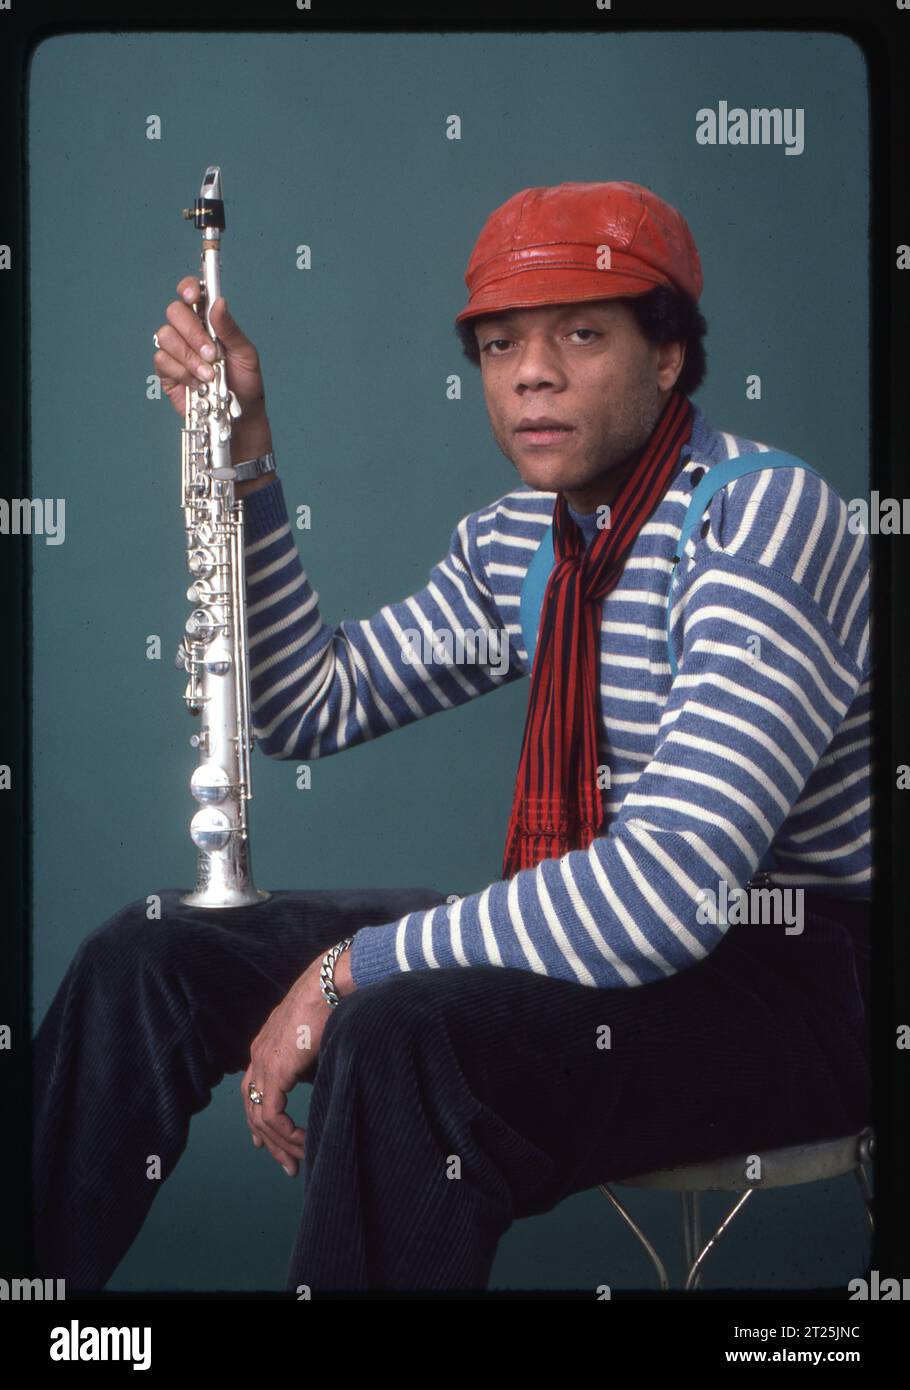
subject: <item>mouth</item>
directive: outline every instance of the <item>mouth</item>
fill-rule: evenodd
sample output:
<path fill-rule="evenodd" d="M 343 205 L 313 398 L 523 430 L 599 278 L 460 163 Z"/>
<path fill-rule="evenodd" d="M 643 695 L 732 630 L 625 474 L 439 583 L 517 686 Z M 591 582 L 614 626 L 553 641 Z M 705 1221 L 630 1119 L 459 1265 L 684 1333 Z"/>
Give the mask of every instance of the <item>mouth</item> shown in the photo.
<path fill-rule="evenodd" d="M 563 442 L 569 438 L 574 431 L 574 427 L 547 420 L 542 420 L 518 427 L 515 432 L 517 437 L 525 443 L 534 446 L 549 446 Z"/>

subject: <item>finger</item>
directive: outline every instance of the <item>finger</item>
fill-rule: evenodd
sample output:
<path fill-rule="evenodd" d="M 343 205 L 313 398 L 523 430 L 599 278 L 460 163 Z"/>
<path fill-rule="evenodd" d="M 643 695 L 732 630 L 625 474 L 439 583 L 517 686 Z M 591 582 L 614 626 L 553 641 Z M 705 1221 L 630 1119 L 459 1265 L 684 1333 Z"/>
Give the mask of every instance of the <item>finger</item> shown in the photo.
<path fill-rule="evenodd" d="M 254 1107 L 257 1112 L 255 1119 L 257 1130 L 267 1141 L 275 1144 L 296 1157 L 302 1158 L 305 1138 L 305 1131 L 295 1126 L 290 1116 L 284 1112 L 283 1107 L 286 1103 L 286 1095 L 265 1084 L 263 1105 Z M 280 1105 L 276 1098 L 280 1096 Z"/>
<path fill-rule="evenodd" d="M 274 1080 L 261 1067 L 257 1068 L 254 1062 L 250 1067 L 263 1077 L 261 1088 L 263 1095 L 262 1104 L 253 1106 L 256 1130 L 263 1138 L 295 1156 L 302 1157 L 304 1132 L 296 1127 L 286 1111 L 287 1095 Z"/>
<path fill-rule="evenodd" d="M 242 1092 L 247 1119 L 250 1130 L 257 1147 L 265 1145 L 278 1163 L 289 1171 L 292 1177 L 297 1174 L 299 1162 L 303 1156 L 303 1142 L 306 1134 L 302 1131 L 297 1131 L 298 1136 L 291 1145 L 284 1135 L 273 1131 L 271 1126 L 265 1126 L 261 1113 L 264 1104 L 254 1104 L 249 1096 L 249 1084 L 252 1079 L 252 1065 L 244 1077 L 242 1085 Z M 289 1117 L 284 1116 L 288 1123 L 293 1130 L 293 1125 Z"/>
<path fill-rule="evenodd" d="M 287 1113 L 283 1113 L 271 1120 L 267 1119 L 263 1120 L 264 1130 L 276 1143 L 299 1158 L 303 1157 L 305 1142 L 305 1131 L 295 1123 Z"/>
<path fill-rule="evenodd" d="M 273 1144 L 270 1151 L 275 1159 L 290 1177 L 296 1177 L 299 1173 L 303 1155 L 298 1155 Z"/>
<path fill-rule="evenodd" d="M 216 351 L 210 335 L 205 327 L 202 319 L 193 312 L 188 305 L 174 301 L 167 306 L 166 315 L 169 325 L 168 334 L 176 334 L 176 339 L 172 338 L 168 341 L 176 341 L 181 356 L 195 368 L 204 359 L 209 362 L 213 361 Z"/>
<path fill-rule="evenodd" d="M 297 1156 L 268 1138 L 266 1138 L 261 1142 L 278 1164 L 288 1172 L 290 1176 L 295 1176 L 299 1170 L 299 1160 Z"/>
<path fill-rule="evenodd" d="M 164 388 L 191 385 L 195 383 L 192 375 L 188 374 L 182 363 L 178 361 L 162 349 L 153 354 L 153 363 L 157 374 Z"/>
<path fill-rule="evenodd" d="M 264 1142 L 252 1122 L 252 1115 L 253 1107 L 249 1097 L 249 1085 L 252 1078 L 252 1066 L 249 1066 L 240 1083 L 240 1092 L 245 1116 L 254 1145 L 258 1148 L 262 1147 Z"/>
<path fill-rule="evenodd" d="M 156 354 L 153 360 L 160 383 L 166 397 L 174 408 L 182 417 L 185 413 L 186 403 L 186 387 L 170 372 L 179 372 L 177 365 L 172 362 L 168 364 L 167 354 Z"/>
<path fill-rule="evenodd" d="M 189 303 L 195 302 L 200 298 L 201 292 L 201 286 L 198 276 L 189 275 L 184 277 L 178 282 L 176 287 L 178 295 L 184 300 Z"/>
<path fill-rule="evenodd" d="M 210 316 L 213 328 L 221 341 L 233 352 L 238 348 L 251 348 L 252 344 L 237 324 L 227 307 L 227 301 L 222 296 L 215 300 L 212 306 Z"/>
<path fill-rule="evenodd" d="M 222 296 L 213 302 L 210 318 L 212 327 L 217 337 L 223 345 L 227 356 L 251 372 L 257 372 L 260 368 L 258 353 L 254 345 L 237 324 L 228 310 L 227 303 Z"/>
<path fill-rule="evenodd" d="M 295 1176 L 299 1167 L 299 1162 L 302 1156 L 291 1151 L 268 1135 L 264 1135 L 262 1142 L 272 1156 L 279 1165 L 288 1170 L 291 1176 Z"/>
<path fill-rule="evenodd" d="M 182 335 L 174 326 L 167 324 L 160 328 L 157 335 L 161 350 L 168 355 L 177 371 L 167 373 L 183 384 L 195 385 L 197 380 L 210 381 L 214 375 L 212 367 L 202 359 L 198 353 L 193 350 Z"/>
<path fill-rule="evenodd" d="M 302 1152 L 298 1153 L 293 1151 L 283 1144 L 277 1141 L 269 1134 L 263 1131 L 262 1136 L 262 1142 L 277 1163 L 288 1171 L 290 1176 L 296 1176 L 299 1169 L 299 1164 L 303 1156 Z"/>

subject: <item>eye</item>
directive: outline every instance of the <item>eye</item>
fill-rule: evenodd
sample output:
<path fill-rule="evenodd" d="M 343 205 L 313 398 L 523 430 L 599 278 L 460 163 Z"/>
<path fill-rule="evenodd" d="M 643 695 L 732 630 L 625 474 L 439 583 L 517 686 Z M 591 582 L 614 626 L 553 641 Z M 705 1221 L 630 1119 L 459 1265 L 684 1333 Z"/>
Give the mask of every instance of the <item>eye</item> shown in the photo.
<path fill-rule="evenodd" d="M 498 344 L 508 344 L 511 340 L 500 338 L 491 340 L 482 348 L 482 351 L 490 355 L 500 355 L 497 353 L 489 353 L 490 348 Z"/>
<path fill-rule="evenodd" d="M 499 345 L 508 346 L 513 340 L 503 338 L 491 339 L 481 348 L 481 352 L 491 356 L 503 355 L 498 350 L 490 351 Z M 582 346 L 603 335 L 598 331 L 583 326 L 571 331 L 567 336 L 573 336 L 579 334 L 589 334 Z"/>

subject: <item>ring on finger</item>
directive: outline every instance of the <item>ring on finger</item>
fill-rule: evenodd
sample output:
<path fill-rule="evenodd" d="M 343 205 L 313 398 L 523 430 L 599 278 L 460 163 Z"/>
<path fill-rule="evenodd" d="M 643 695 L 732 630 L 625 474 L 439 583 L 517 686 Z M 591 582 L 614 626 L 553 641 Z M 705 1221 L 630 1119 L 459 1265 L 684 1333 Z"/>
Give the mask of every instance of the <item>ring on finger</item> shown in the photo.
<path fill-rule="evenodd" d="M 252 1103 L 259 1106 L 263 1103 L 264 1095 L 255 1084 L 251 1082 L 248 1088 L 249 1097 Z"/>

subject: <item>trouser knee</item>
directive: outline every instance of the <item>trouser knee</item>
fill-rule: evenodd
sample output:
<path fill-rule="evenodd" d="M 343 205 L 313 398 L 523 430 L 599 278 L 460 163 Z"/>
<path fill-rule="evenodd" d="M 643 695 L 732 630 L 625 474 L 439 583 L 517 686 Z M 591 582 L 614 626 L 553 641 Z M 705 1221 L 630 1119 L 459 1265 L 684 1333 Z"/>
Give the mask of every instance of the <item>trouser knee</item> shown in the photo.
<path fill-rule="evenodd" d="M 427 991 L 410 977 L 392 976 L 352 993 L 333 1009 L 324 1029 L 320 1046 L 320 1059 L 343 1056 L 364 1067 L 387 1066 L 396 1055 L 412 1056 L 438 1032 L 439 1018 Z"/>
<path fill-rule="evenodd" d="M 172 954 L 180 945 L 180 936 L 168 923 L 164 906 L 164 893 L 154 893 L 129 901 L 87 934 L 79 945 L 73 964 L 89 965 L 95 970 L 111 965 L 120 966 L 128 962 L 133 968 L 142 963 L 152 964 Z"/>

